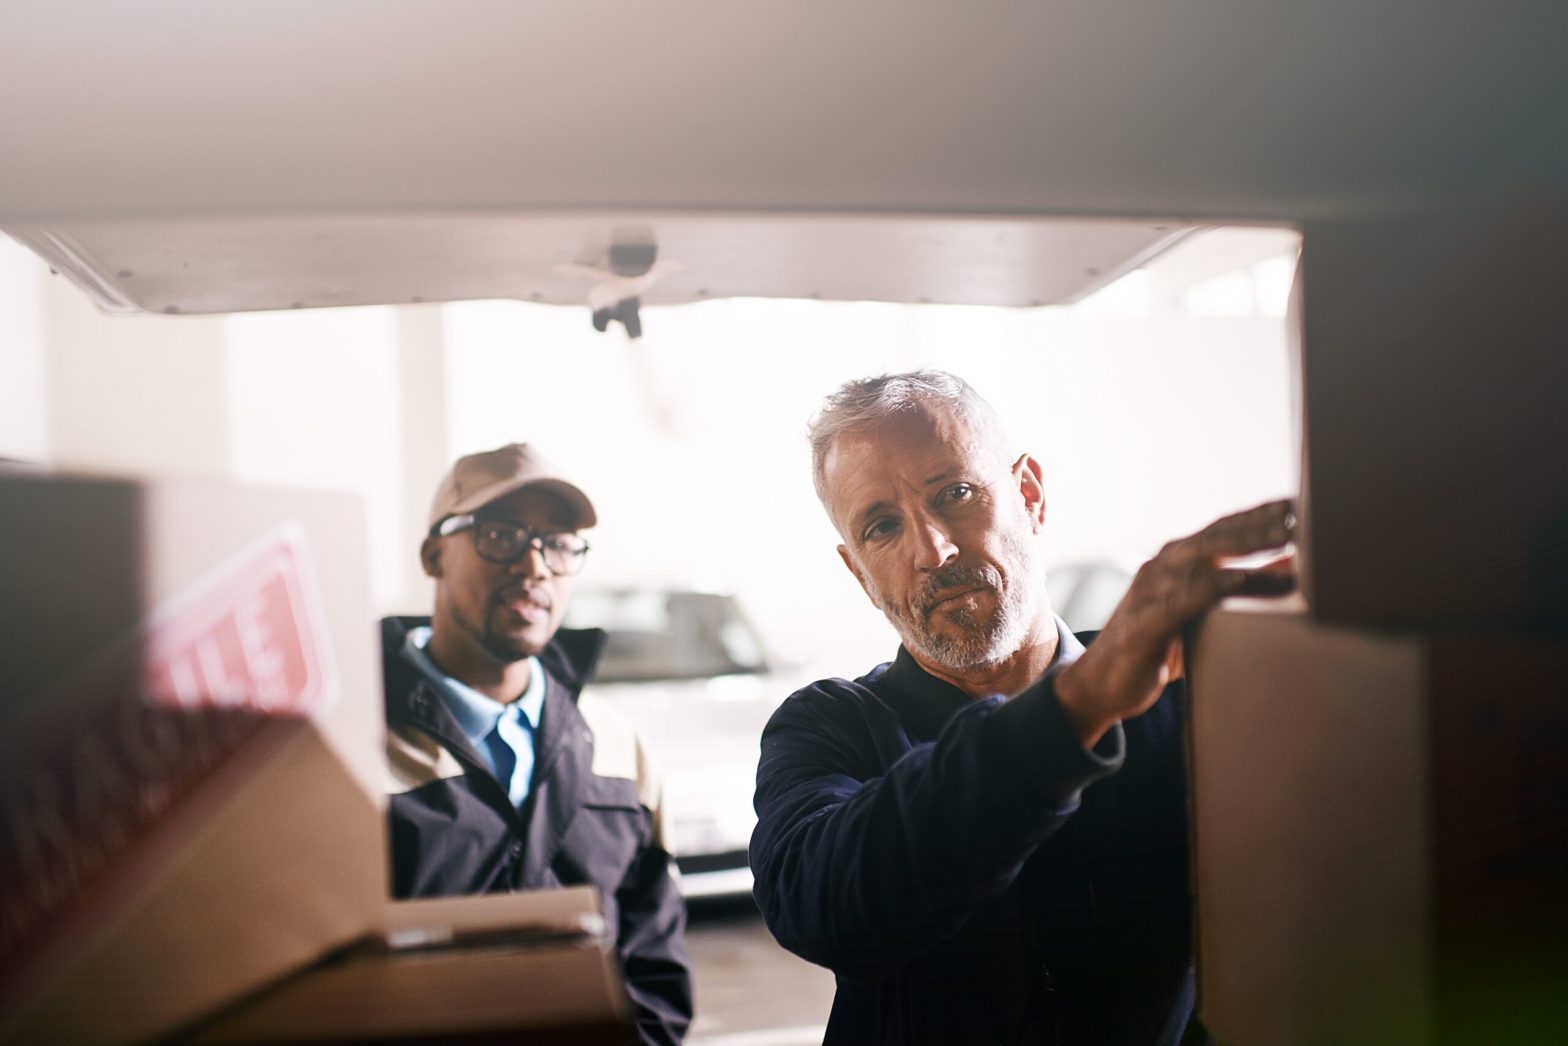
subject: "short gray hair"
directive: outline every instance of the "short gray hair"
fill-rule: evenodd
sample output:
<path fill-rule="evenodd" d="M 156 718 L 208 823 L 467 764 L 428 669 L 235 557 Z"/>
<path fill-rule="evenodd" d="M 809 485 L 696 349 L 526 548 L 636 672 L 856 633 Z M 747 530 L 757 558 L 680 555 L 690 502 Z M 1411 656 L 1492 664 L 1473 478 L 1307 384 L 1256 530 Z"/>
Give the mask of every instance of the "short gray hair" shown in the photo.
<path fill-rule="evenodd" d="M 999 455 L 1005 455 L 1007 439 L 1004 427 L 994 409 L 965 380 L 945 371 L 924 369 L 917 371 L 882 375 L 849 381 L 825 399 L 822 409 L 812 418 L 807 431 L 812 450 L 814 487 L 819 498 L 826 506 L 825 461 L 834 443 L 844 434 L 869 428 L 900 414 L 915 411 L 948 416 L 961 420 L 978 444 L 994 448 Z"/>

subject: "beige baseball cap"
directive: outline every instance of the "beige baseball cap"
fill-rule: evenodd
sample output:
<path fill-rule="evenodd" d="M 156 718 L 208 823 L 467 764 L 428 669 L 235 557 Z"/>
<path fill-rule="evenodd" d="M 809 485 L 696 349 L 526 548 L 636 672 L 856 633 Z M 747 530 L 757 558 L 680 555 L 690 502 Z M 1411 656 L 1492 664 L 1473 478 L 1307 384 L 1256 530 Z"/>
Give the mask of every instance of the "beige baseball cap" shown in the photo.
<path fill-rule="evenodd" d="M 473 512 L 497 499 L 527 487 L 544 487 L 559 495 L 577 516 L 579 529 L 591 528 L 598 521 L 591 502 L 579 487 L 564 478 L 554 464 L 529 444 L 515 443 L 491 451 L 461 456 L 439 483 L 431 506 L 429 524 L 432 530 L 447 517 Z"/>

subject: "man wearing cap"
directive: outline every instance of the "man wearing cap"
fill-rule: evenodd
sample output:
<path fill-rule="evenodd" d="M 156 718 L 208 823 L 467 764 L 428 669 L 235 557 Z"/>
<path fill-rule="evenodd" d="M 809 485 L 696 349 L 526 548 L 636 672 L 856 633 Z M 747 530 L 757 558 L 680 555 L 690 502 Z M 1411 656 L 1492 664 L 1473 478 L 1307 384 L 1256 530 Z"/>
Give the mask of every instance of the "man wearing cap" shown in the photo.
<path fill-rule="evenodd" d="M 399 898 L 459 895 L 590 883 L 598 888 L 607 920 L 617 930 L 617 949 L 643 1043 L 679 1043 L 692 1013 L 689 965 L 683 938 L 684 914 L 663 832 L 660 788 L 633 728 L 613 708 L 581 690 L 590 680 L 606 636 L 599 630 L 560 629 L 573 577 L 583 564 L 589 545 L 578 533 L 597 522 L 590 499 L 530 445 L 516 444 L 459 458 L 437 488 L 420 554 L 425 572 L 437 582 L 432 618 L 389 618 L 382 622 L 391 792 L 389 811 L 393 892 Z"/>

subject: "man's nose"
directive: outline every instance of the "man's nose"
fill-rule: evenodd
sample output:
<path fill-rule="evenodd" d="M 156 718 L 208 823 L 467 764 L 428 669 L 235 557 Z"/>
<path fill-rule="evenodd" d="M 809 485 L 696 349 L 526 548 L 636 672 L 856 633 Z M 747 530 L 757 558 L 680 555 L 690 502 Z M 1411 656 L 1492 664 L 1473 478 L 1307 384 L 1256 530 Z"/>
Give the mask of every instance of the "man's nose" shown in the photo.
<path fill-rule="evenodd" d="M 922 570 L 934 570 L 955 559 L 959 555 L 959 550 L 945 527 L 935 520 L 922 520 L 917 522 L 913 528 L 913 535 L 916 542 L 916 567 Z"/>
<path fill-rule="evenodd" d="M 541 543 L 535 538 L 528 543 L 521 557 L 509 565 L 510 572 L 535 580 L 546 580 L 553 575 L 545 562 Z"/>

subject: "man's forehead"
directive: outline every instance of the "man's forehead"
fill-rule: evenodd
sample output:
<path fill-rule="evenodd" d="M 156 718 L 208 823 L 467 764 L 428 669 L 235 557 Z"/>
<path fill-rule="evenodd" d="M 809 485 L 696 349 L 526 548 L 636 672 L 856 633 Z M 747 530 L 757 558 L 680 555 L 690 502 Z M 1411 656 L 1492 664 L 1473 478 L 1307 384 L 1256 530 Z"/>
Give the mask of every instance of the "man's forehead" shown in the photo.
<path fill-rule="evenodd" d="M 855 517 L 874 506 L 897 485 L 912 482 L 921 487 L 935 485 L 976 466 L 982 451 L 975 437 L 960 420 L 912 410 L 872 425 L 844 431 L 832 444 L 822 460 L 829 515 L 837 522 L 853 523 Z"/>
<path fill-rule="evenodd" d="M 979 439 L 960 419 L 918 411 L 907 411 L 875 423 L 845 431 L 831 444 L 824 458 L 824 471 L 830 491 L 834 486 L 835 473 L 843 473 L 845 468 L 870 463 L 880 463 L 895 469 L 948 458 L 956 463 L 978 456 L 982 450 Z"/>

